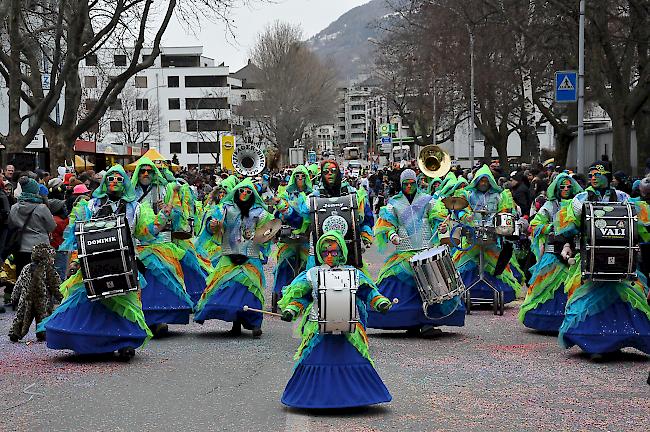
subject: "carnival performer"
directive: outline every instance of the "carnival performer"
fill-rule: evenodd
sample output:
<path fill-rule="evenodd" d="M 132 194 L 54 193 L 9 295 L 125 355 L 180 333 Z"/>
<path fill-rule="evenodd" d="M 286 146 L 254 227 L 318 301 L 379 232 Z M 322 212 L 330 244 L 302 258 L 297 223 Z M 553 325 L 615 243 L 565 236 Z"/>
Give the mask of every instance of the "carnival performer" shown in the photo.
<path fill-rule="evenodd" d="M 216 209 L 207 225 L 211 233 L 222 232 L 222 255 L 207 282 L 207 286 L 196 307 L 194 319 L 198 324 L 213 318 L 234 323 L 230 334 L 237 335 L 241 334 L 241 327 L 252 331 L 253 336 L 257 338 L 261 336 L 262 314 L 242 310 L 244 305 L 261 310 L 264 304 L 264 288 L 266 284 L 262 265 L 270 253 L 271 242 L 260 244 L 253 241 L 256 230 L 273 219 L 273 215 L 268 212 L 252 181 L 248 178 L 241 182 L 227 195 Z"/>
<path fill-rule="evenodd" d="M 580 280 L 579 268 L 569 280 L 569 294 L 564 319 L 559 331 L 559 342 L 564 349 L 576 345 L 595 358 L 617 351 L 625 347 L 632 347 L 650 355 L 650 307 L 648 303 L 648 287 L 646 277 L 639 272 L 637 279 L 620 281 L 606 281 Z M 589 168 L 590 185 L 585 191 L 576 195 L 570 206 L 563 207 L 561 211 L 566 213 L 566 227 L 557 234 L 569 237 L 580 234 L 582 210 L 584 202 L 625 203 L 630 199 L 626 193 L 613 189 L 610 184 L 612 177 L 609 165 L 602 161 L 596 161 Z M 650 222 L 650 216 L 647 206 L 641 206 L 637 215 L 640 232 L 646 232 Z"/>
<path fill-rule="evenodd" d="M 193 241 L 192 242 L 193 225 L 196 214 L 196 197 L 186 181 L 181 178 L 176 178 L 166 165 L 163 165 L 162 172 L 168 182 L 168 187 L 173 184 L 172 195 L 176 203 L 180 203 L 180 213 L 175 213 L 179 216 L 172 220 L 172 231 L 177 235 L 172 235 L 172 242 L 186 253 L 180 261 L 186 290 L 194 305 L 198 301 L 206 286 L 206 280 L 212 269 L 212 265 L 209 259 L 200 259 Z"/>
<path fill-rule="evenodd" d="M 323 264 L 303 272 L 288 286 L 283 290 L 283 296 L 279 303 L 284 321 L 291 321 L 302 315 L 302 319 L 299 328 L 302 337 L 302 341 L 294 358 L 297 360 L 292 376 L 286 386 L 281 400 L 287 406 L 305 409 L 345 408 L 370 405 L 392 401 L 392 397 L 374 368 L 368 347 L 368 340 L 365 330 L 366 312 L 368 308 L 387 313 L 393 304 L 378 292 L 374 284 L 363 272 L 356 270 L 359 286 L 356 295 L 356 305 L 360 319 L 353 333 L 339 334 L 320 334 L 318 321 L 312 315 L 317 314 L 318 300 L 314 293 L 318 290 L 318 269 L 343 268 L 354 268 L 345 265 L 347 258 L 347 248 L 344 240 L 338 231 L 329 231 L 322 235 L 316 243 L 315 250 Z"/>
<path fill-rule="evenodd" d="M 478 281 L 470 290 L 471 299 L 494 299 L 494 293 L 486 281 L 499 291 L 503 292 L 504 304 L 511 302 L 515 299 L 521 288 L 509 265 L 506 265 L 500 273 L 496 270 L 497 262 L 502 251 L 502 245 L 503 239 L 494 239 L 493 243 L 469 245 L 464 239 L 462 250 L 457 251 L 454 256 L 454 262 L 460 273 L 466 288 Z M 469 208 L 460 213 L 470 212 L 472 216 L 472 225 L 477 226 L 487 226 L 492 227 L 495 215 L 500 212 L 506 212 L 514 214 L 514 204 L 509 194 L 504 194 L 502 189 L 497 184 L 488 166 L 484 165 L 477 172 L 469 186 L 465 187 L 465 197 L 469 203 Z M 483 271 L 484 279 L 480 279 L 479 255 L 482 251 L 484 255 L 484 267 Z M 511 257 L 507 257 L 506 262 L 510 261 Z"/>
<path fill-rule="evenodd" d="M 547 190 L 547 200 L 536 214 L 531 223 L 533 239 L 532 244 L 532 250 L 538 262 L 531 270 L 532 275 L 527 295 L 520 309 L 519 319 L 526 327 L 540 331 L 549 332 L 557 332 L 563 322 L 567 298 L 567 290 L 566 281 L 570 274 L 568 261 L 560 255 L 565 245 L 571 240 L 554 234 L 561 231 L 564 221 L 559 217 L 563 214 L 559 210 L 564 206 L 571 205 L 573 198 L 583 190 L 572 177 L 565 173 L 560 173 L 550 185 Z"/>
<path fill-rule="evenodd" d="M 216 265 L 220 257 L 221 246 L 220 239 L 208 231 L 207 226 L 208 221 L 211 217 L 219 204 L 226 195 L 226 189 L 222 182 L 213 188 L 203 205 L 203 214 L 200 220 L 200 228 L 199 233 L 195 241 L 195 246 L 198 253 L 202 260 L 209 260 L 212 266 Z"/>
<path fill-rule="evenodd" d="M 89 301 L 84 285 L 82 273 L 73 254 L 73 268 L 77 269 L 74 274 L 63 283 L 60 289 L 64 299 L 61 305 L 39 325 L 38 331 L 45 331 L 48 349 L 69 349 L 80 354 L 95 354 L 117 352 L 122 359 L 129 359 L 135 355 L 135 349 L 143 345 L 152 335 L 146 322 L 138 292 L 132 292 L 95 301 Z M 162 226 L 166 225 L 171 209 L 168 205 L 156 215 L 148 204 L 141 204 L 136 201 L 134 188 L 121 165 L 115 165 L 107 171 L 100 185 L 93 193 L 93 197 L 77 216 L 77 222 L 120 214 L 124 214 L 135 238 L 142 242 L 155 238 Z"/>
<path fill-rule="evenodd" d="M 308 234 L 309 222 L 309 205 L 307 196 L 311 193 L 313 189 L 308 170 L 304 165 L 298 165 L 293 172 L 284 194 L 279 196 L 274 202 L 284 211 L 277 211 L 276 216 L 284 222 L 283 215 L 289 207 L 295 212 L 299 214 L 303 221 L 302 226 L 292 231 L 292 237 L 296 239 L 281 238 L 277 245 L 275 253 L 277 263 L 274 272 L 274 286 L 272 296 L 272 310 L 276 309 L 277 302 L 281 296 L 283 287 L 287 285 L 300 273 L 306 268 L 309 251 L 309 238 Z"/>
<path fill-rule="evenodd" d="M 427 311 L 428 319 L 423 310 L 423 304 L 409 260 L 420 251 L 439 245 L 439 231 L 446 232 L 448 225 L 443 223 L 449 213 L 442 202 L 433 200 L 431 196 L 417 189 L 416 173 L 410 169 L 405 169 L 400 176 L 401 192 L 390 199 L 387 205 L 380 210 L 375 232 L 380 253 L 384 253 L 389 242 L 396 246 L 395 252 L 387 258 L 379 274 L 377 285 L 380 292 L 390 298 L 399 298 L 399 303 L 394 306 L 390 314 L 384 315 L 370 311 L 368 315 L 368 327 L 382 329 L 406 330 L 410 334 L 427 336 L 435 331 L 434 327 L 443 325 L 464 326 L 465 309 L 459 296 L 437 305 L 429 307 Z"/>
<path fill-rule="evenodd" d="M 155 335 L 162 335 L 168 331 L 167 324 L 188 324 L 193 307 L 193 303 L 186 290 L 183 270 L 181 262 L 187 253 L 172 242 L 170 231 L 182 221 L 182 207 L 176 185 L 168 182 L 152 161 L 142 156 L 137 162 L 131 179 L 137 201 L 141 204 L 146 204 L 156 214 L 166 207 L 169 211 L 169 216 L 164 224 L 149 238 L 141 240 L 137 248 L 139 258 L 146 268 L 144 276 L 147 284 L 142 286 L 142 305 L 146 320 Z"/>
<path fill-rule="evenodd" d="M 321 165 L 321 177 L 319 185 L 314 185 L 312 193 L 308 196 L 328 198 L 345 196 L 353 194 L 356 195 L 359 214 L 359 223 L 361 234 L 361 240 L 366 247 L 369 247 L 374 239 L 373 234 L 374 218 L 371 203 L 369 203 L 367 194 L 364 188 L 356 189 L 343 180 L 341 171 L 337 162 L 333 160 L 324 160 Z M 290 207 L 278 209 L 283 213 L 282 218 L 288 223 L 296 229 L 302 229 L 306 226 L 305 222 L 311 224 L 310 215 L 301 213 Z M 315 264 L 314 257 L 310 256 L 308 260 L 307 269 Z M 310 240 L 315 242 L 315 239 Z"/>

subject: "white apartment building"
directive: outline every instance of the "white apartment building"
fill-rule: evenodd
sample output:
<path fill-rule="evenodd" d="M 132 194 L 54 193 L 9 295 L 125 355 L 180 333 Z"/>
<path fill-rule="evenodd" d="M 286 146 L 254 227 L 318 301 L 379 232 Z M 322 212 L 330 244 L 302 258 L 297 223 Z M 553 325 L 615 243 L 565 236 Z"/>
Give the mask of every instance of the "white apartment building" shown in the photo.
<path fill-rule="evenodd" d="M 96 153 L 113 154 L 128 154 L 128 147 L 141 147 L 143 152 L 150 148 L 155 148 L 170 159 L 175 155 L 181 165 L 196 166 L 215 165 L 219 163 L 220 135 L 235 133 L 232 118 L 232 105 L 241 101 L 233 95 L 233 88 L 241 88 L 241 81 L 231 77 L 228 66 L 215 64 L 214 60 L 202 55 L 202 47 L 163 47 L 153 66 L 139 73 L 131 79 L 114 105 L 89 135 L 90 140 L 95 137 Z M 120 73 L 128 61 L 128 54 L 111 50 L 103 50 L 96 55 L 87 57 L 80 73 L 85 96 L 84 103 L 92 105 L 96 100 L 94 94 L 100 94 L 110 76 Z M 150 55 L 145 49 L 143 56 Z"/>
<path fill-rule="evenodd" d="M 344 147 L 353 146 L 363 149 L 367 148 L 367 109 L 366 102 L 371 96 L 371 92 L 369 87 L 352 87 L 339 89 L 339 104 L 337 114 L 337 120 L 335 127 L 338 135 L 337 141 L 340 152 Z"/>

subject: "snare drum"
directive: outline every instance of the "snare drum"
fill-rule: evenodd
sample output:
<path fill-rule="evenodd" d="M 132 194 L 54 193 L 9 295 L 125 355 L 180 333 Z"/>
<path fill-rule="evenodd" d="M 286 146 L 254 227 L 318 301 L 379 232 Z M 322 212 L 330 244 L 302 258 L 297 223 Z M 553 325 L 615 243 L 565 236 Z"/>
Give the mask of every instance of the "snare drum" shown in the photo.
<path fill-rule="evenodd" d="M 618 281 L 637 278 L 637 261 L 639 245 L 636 209 L 633 204 L 611 203 L 599 203 L 585 202 L 582 209 L 581 238 L 581 256 L 582 274 L 584 279 L 608 281 Z"/>
<path fill-rule="evenodd" d="M 428 306 L 441 303 L 459 295 L 466 290 L 460 275 L 454 265 L 448 248 L 445 246 L 429 249 L 421 252 L 413 256 L 410 260 L 410 264 L 415 274 L 416 284 L 422 300 L 425 313 Z"/>
<path fill-rule="evenodd" d="M 358 282 L 356 269 L 318 269 L 318 321 L 320 333 L 350 333 L 355 331 L 356 326 L 359 322 L 358 310 L 356 304 L 356 293 L 358 286 Z"/>
<path fill-rule="evenodd" d="M 519 236 L 519 229 L 516 219 L 511 213 L 503 213 L 497 213 L 494 218 L 494 226 L 496 234 L 509 237 L 515 236 Z"/>
<path fill-rule="evenodd" d="M 78 255 L 87 296 L 91 300 L 97 300 L 138 290 L 138 277 L 135 251 L 127 219 L 124 214 L 104 218 L 92 219 L 76 223 L 75 234 L 78 246 Z"/>

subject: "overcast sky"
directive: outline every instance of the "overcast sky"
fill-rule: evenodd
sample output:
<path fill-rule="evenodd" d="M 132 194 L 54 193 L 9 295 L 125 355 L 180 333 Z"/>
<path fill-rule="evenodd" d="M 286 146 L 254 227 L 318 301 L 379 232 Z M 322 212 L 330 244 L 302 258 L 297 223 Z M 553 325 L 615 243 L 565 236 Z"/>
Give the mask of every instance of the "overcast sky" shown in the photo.
<path fill-rule="evenodd" d="M 246 64 L 251 46 L 253 45 L 257 34 L 269 23 L 278 20 L 301 25 L 306 38 L 310 37 L 322 30 L 344 13 L 357 6 L 368 2 L 370 0 L 273 0 L 275 4 L 257 3 L 251 6 L 244 6 L 237 9 L 234 13 L 236 39 L 226 35 L 225 26 L 208 23 L 203 24 L 201 30 L 197 35 L 189 34 L 176 22 L 171 22 L 169 27 L 166 31 L 163 44 L 167 46 L 175 46 L 204 45 L 204 55 L 215 59 L 218 65 L 222 62 L 231 67 L 232 73 Z"/>

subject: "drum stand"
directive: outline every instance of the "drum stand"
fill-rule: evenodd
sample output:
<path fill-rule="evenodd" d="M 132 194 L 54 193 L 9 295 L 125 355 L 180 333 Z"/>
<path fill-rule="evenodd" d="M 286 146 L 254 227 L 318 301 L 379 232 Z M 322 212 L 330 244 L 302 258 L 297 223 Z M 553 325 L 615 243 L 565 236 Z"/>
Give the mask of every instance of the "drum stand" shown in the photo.
<path fill-rule="evenodd" d="M 472 304 L 493 304 L 493 314 L 502 316 L 504 312 L 504 293 L 493 286 L 485 276 L 485 250 L 483 245 L 479 244 L 478 247 L 480 248 L 479 257 L 479 278 L 469 286 L 466 289 L 464 298 L 466 306 L 467 314 L 470 314 Z M 493 290 L 493 299 L 491 300 L 479 298 L 471 298 L 471 289 L 482 282 Z"/>

